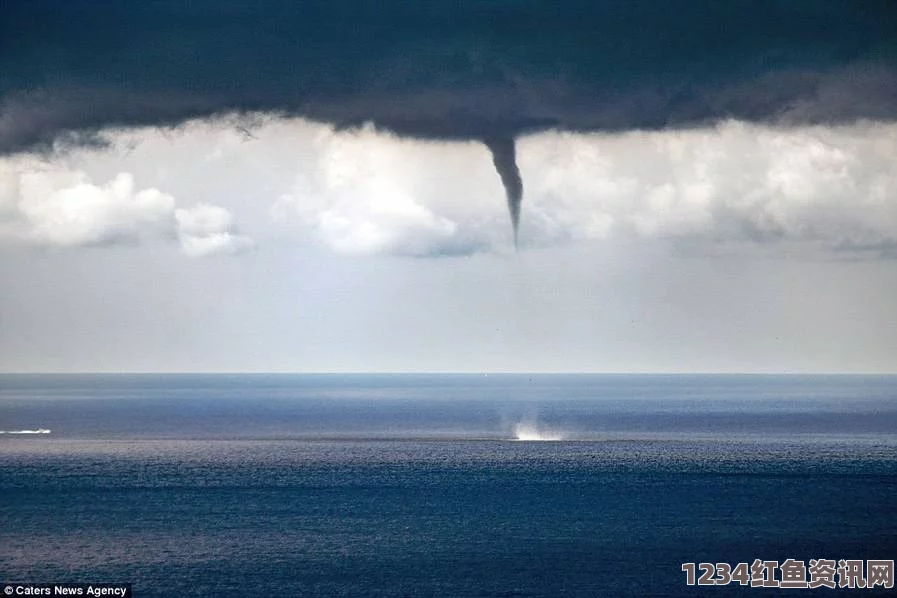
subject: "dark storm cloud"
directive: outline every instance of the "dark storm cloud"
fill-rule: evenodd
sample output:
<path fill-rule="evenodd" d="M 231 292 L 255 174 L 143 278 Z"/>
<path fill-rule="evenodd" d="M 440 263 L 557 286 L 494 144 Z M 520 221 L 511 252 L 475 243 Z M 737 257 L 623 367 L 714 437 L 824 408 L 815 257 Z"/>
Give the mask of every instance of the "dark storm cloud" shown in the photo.
<path fill-rule="evenodd" d="M 176 124 L 187 119 L 231 112 L 259 111 L 307 117 L 345 128 L 368 122 L 403 135 L 442 139 L 504 139 L 546 128 L 611 131 L 696 126 L 724 118 L 791 123 L 842 122 L 863 118 L 891 121 L 897 114 L 897 3 L 890 0 L 727 1 L 637 0 L 572 2 L 432 1 L 151 1 L 6 0 L 0 4 L 0 154 L 28 150 L 63 139 L 71 143 L 95 141 L 94 133 L 108 127 Z"/>

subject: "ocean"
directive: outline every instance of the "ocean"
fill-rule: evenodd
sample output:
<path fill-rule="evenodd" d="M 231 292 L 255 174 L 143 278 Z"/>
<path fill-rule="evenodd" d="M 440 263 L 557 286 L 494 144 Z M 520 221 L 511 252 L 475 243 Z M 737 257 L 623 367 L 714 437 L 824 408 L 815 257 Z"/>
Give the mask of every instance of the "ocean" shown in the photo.
<path fill-rule="evenodd" d="M 0 584 L 130 582 L 135 596 L 601 596 L 792 595 L 796 590 L 729 583 L 706 587 L 688 584 L 684 563 L 745 563 L 812 559 L 893 560 L 897 557 L 897 376 L 561 375 L 1 375 L 0 390 Z M 820 595 L 884 595 L 894 590 L 880 586 L 864 589 L 816 589 Z"/>

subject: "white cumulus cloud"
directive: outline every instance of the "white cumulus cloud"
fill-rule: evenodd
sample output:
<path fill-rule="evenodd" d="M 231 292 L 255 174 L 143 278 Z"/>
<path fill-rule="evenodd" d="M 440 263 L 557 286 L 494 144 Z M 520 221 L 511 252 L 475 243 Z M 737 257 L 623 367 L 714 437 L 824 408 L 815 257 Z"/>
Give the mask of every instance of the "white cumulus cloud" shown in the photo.
<path fill-rule="evenodd" d="M 191 208 L 185 209 L 177 209 L 174 214 L 177 222 L 177 233 L 183 252 L 190 256 L 197 257 L 220 253 L 238 253 L 253 246 L 250 238 L 239 234 L 234 226 L 232 214 L 226 208 L 205 204 L 200 204 Z"/>
<path fill-rule="evenodd" d="M 177 208 L 174 197 L 155 188 L 136 189 L 133 175 L 126 172 L 120 173 L 106 183 L 96 184 L 82 171 L 57 168 L 23 160 L 0 162 L 0 236 L 44 247 L 84 247 L 139 243 L 152 240 L 178 240 L 184 253 L 190 256 L 202 256 L 217 253 L 235 253 L 250 246 L 251 240 L 237 232 L 232 215 L 225 208 L 204 204 L 188 208 Z"/>
<path fill-rule="evenodd" d="M 812 244 L 832 249 L 897 245 L 897 135 L 897 126 L 863 125 L 833 128 L 812 127 L 781 129 L 730 122 L 711 129 L 674 132 L 637 132 L 620 135 L 587 135 L 545 134 L 522 141 L 521 166 L 526 180 L 530 234 L 537 238 L 605 238 L 615 235 L 703 239 L 709 241 L 769 242 L 780 240 Z"/>
<path fill-rule="evenodd" d="M 132 175 L 123 172 L 104 185 L 94 185 L 82 174 L 76 173 L 70 186 L 54 189 L 49 178 L 36 172 L 23 175 L 20 184 L 21 200 L 17 203 L 20 214 L 28 224 L 27 237 L 40 244 L 59 246 L 86 246 L 138 241 L 142 236 L 165 234 L 175 205 L 172 197 L 153 188 L 135 192 Z"/>
<path fill-rule="evenodd" d="M 131 132 L 126 139 L 147 146 L 123 162 L 83 151 L 81 167 L 59 167 L 22 158 L 0 160 L 0 237 L 59 247 L 141 242 L 169 238 L 191 256 L 238 253 L 254 243 L 237 228 L 230 210 L 214 205 L 223 200 L 249 218 L 271 205 L 275 223 L 294 238 L 345 254 L 385 254 L 423 257 L 513 251 L 513 237 L 503 189 L 486 146 L 478 142 L 429 142 L 402 138 L 370 128 L 337 131 L 326 125 L 288 119 L 264 121 L 247 140 L 233 132 L 232 122 L 194 124 L 171 139 L 153 131 Z M 689 246 L 713 252 L 725 244 L 747 250 L 780 242 L 821 251 L 848 251 L 870 257 L 897 253 L 897 125 L 863 123 L 834 127 L 771 127 L 732 121 L 701 129 L 597 134 L 549 132 L 518 139 L 517 157 L 525 188 L 519 240 L 522 249 L 596 240 L 607 243 L 619 238 L 688 240 Z M 260 235 L 271 222 L 261 215 L 252 228 Z M 156 180 L 165 190 L 140 187 L 135 180 Z M 191 160 L 205 149 L 215 148 L 215 159 Z M 184 205 L 180 197 L 198 198 L 199 205 Z"/>
<path fill-rule="evenodd" d="M 497 244 L 497 237 L 509 237 L 508 218 L 501 203 L 489 201 L 503 196 L 498 177 L 492 172 L 487 150 L 479 144 L 441 144 L 401 139 L 367 129 L 351 132 L 322 131 L 314 140 L 310 159 L 300 165 L 300 171 L 293 189 L 278 200 L 273 211 L 275 218 L 295 224 L 302 233 L 336 252 L 355 254 L 386 254 L 416 256 L 469 254 Z M 484 179 L 490 182 L 485 187 L 479 182 Z"/>
<path fill-rule="evenodd" d="M 636 238 L 686 239 L 703 244 L 761 245 L 782 241 L 822 250 L 897 251 L 897 125 L 863 124 L 834 127 L 769 127 L 732 121 L 704 129 L 613 134 L 545 133 L 518 139 L 518 161 L 525 185 L 520 237 L 521 247 L 542 247 L 591 239 Z M 273 206 L 276 219 L 293 223 L 303 238 L 310 238 L 337 252 L 393 254 L 423 256 L 512 250 L 512 236 L 502 188 L 486 148 L 480 143 L 436 143 L 402 139 L 370 129 L 336 132 L 324 127 L 303 147 L 294 186 Z"/>

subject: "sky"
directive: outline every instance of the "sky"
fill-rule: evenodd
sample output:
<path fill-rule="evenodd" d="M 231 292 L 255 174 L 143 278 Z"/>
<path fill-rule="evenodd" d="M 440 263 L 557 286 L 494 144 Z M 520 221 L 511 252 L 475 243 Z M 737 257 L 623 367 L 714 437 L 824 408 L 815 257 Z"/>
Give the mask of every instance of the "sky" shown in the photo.
<path fill-rule="evenodd" d="M 0 147 L 0 372 L 897 372 L 897 52 L 897 6 L 884 2 L 615 2 L 299 3 L 65 2 L 12 0 L 0 13 Z M 517 239 L 508 210 L 523 183 Z"/>

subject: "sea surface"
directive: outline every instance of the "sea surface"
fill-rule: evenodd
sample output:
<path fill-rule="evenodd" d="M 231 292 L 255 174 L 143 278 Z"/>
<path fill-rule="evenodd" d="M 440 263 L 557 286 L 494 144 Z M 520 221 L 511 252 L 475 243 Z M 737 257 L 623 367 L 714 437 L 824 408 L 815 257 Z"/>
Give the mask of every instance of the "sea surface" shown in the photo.
<path fill-rule="evenodd" d="M 130 582 L 136 596 L 581 596 L 886 595 L 884 588 L 843 590 L 688 586 L 681 564 L 826 559 L 897 559 L 897 376 L 348 375 L 1 375 L 0 390 L 0 582 Z"/>

